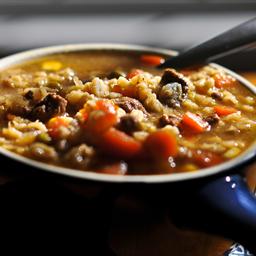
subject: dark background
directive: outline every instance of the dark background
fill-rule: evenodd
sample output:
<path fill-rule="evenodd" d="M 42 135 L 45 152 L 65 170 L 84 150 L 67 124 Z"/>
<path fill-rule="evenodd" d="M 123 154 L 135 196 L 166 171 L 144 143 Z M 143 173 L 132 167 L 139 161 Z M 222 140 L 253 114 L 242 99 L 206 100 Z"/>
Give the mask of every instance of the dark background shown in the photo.
<path fill-rule="evenodd" d="M 255 16 L 256 12 L 256 0 L 250 0 L 129 0 L 9 0 L 0 0 L 0 57 L 11 53 L 26 49 L 59 44 L 78 43 L 105 42 L 136 44 L 170 48 L 178 50 L 183 50 L 207 39 Z M 256 64 L 247 58 L 252 52 L 243 54 L 231 61 L 231 68 L 235 64 L 246 69 L 251 68 Z"/>

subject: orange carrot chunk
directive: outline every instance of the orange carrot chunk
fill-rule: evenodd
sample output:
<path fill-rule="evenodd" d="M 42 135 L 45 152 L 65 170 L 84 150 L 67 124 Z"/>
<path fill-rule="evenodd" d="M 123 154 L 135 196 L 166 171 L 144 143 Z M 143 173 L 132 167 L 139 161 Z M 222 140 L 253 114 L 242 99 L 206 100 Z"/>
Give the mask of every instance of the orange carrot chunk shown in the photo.
<path fill-rule="evenodd" d="M 102 150 L 107 154 L 111 155 L 115 157 L 126 159 L 131 158 L 137 155 L 141 152 L 142 147 L 141 143 L 136 140 L 132 137 L 126 134 L 125 133 L 114 128 L 111 128 L 101 135 L 100 141 L 99 143 Z"/>
<path fill-rule="evenodd" d="M 82 127 L 88 131 L 93 134 L 97 133 L 96 134 L 104 132 L 108 129 L 115 125 L 118 121 L 117 112 L 116 112 L 118 107 L 111 101 L 109 100 L 100 100 L 96 102 L 96 106 L 91 110 L 88 110 L 84 108 L 79 111 L 79 116 L 82 123 Z"/>
<path fill-rule="evenodd" d="M 97 110 L 101 110 L 105 112 L 105 113 L 109 113 L 116 114 L 116 111 L 118 107 L 111 101 L 109 100 L 99 100 L 96 102 L 96 106 L 95 109 Z"/>
<path fill-rule="evenodd" d="M 70 123 L 70 119 L 69 121 L 66 117 L 58 116 L 56 117 L 54 117 L 49 120 L 46 125 L 48 129 L 49 133 L 50 136 L 55 139 L 59 137 L 61 133 L 61 127 L 68 127 Z"/>
<path fill-rule="evenodd" d="M 81 123 L 85 123 L 88 119 L 89 115 L 88 111 L 84 108 L 83 108 L 79 110 L 77 114 L 78 117 L 79 115 L 79 120 Z"/>
<path fill-rule="evenodd" d="M 86 123 L 84 127 L 93 134 L 98 134 L 104 132 L 113 126 L 118 122 L 118 118 L 116 114 L 111 113 L 107 113 L 99 110 L 95 110 L 90 113 L 88 120 Z"/>
<path fill-rule="evenodd" d="M 216 87 L 219 88 L 232 87 L 234 86 L 236 81 L 233 77 L 229 76 L 225 76 L 217 74 L 217 75 L 214 76 L 215 84 Z"/>
<path fill-rule="evenodd" d="M 136 92 L 135 88 L 132 86 L 122 87 L 118 85 L 115 85 L 112 90 L 112 92 L 114 92 L 122 94 L 124 96 L 130 97 L 134 97 Z"/>
<path fill-rule="evenodd" d="M 219 105 L 215 106 L 214 107 L 214 111 L 220 116 L 226 116 L 230 114 L 236 113 L 238 110 L 232 107 L 225 106 Z"/>
<path fill-rule="evenodd" d="M 157 160 L 167 160 L 171 155 L 171 157 L 175 157 L 177 155 L 178 149 L 176 137 L 171 132 L 164 130 L 159 130 L 150 134 L 146 139 L 144 143 L 145 150 L 146 150 L 149 155 L 153 157 Z"/>
<path fill-rule="evenodd" d="M 162 56 L 154 55 L 142 55 L 140 58 L 141 62 L 145 65 L 152 66 L 156 66 L 161 64 L 165 61 L 164 58 L 160 57 Z"/>
<path fill-rule="evenodd" d="M 211 166 L 217 165 L 223 162 L 223 158 L 219 155 L 215 153 L 208 151 L 200 150 L 196 150 L 192 152 L 192 156 L 195 163 L 202 168 L 210 167 Z"/>
<path fill-rule="evenodd" d="M 199 116 L 190 112 L 188 112 L 184 114 L 182 120 L 182 126 L 185 126 L 185 128 L 189 128 L 192 134 L 193 133 L 201 133 L 205 131 L 206 131 L 209 126 L 210 125 Z"/>
<path fill-rule="evenodd" d="M 133 70 L 129 73 L 127 75 L 128 80 L 129 79 L 133 78 L 133 77 L 143 73 L 143 71 L 139 69 L 135 69 Z"/>

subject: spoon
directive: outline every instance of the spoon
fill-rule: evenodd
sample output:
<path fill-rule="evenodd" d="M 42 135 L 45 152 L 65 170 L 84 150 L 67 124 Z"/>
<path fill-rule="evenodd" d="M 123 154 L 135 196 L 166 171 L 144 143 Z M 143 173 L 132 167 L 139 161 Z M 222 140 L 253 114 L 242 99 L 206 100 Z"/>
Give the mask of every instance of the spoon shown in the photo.
<path fill-rule="evenodd" d="M 158 66 L 160 68 L 174 67 L 175 68 L 183 68 L 209 62 L 209 58 L 210 59 L 226 55 L 231 52 L 236 52 L 240 50 L 251 45 L 256 42 L 256 18 L 254 18 L 237 26 L 209 40 L 196 46 L 191 48 L 184 52 L 174 57 L 167 59 L 165 62 Z"/>

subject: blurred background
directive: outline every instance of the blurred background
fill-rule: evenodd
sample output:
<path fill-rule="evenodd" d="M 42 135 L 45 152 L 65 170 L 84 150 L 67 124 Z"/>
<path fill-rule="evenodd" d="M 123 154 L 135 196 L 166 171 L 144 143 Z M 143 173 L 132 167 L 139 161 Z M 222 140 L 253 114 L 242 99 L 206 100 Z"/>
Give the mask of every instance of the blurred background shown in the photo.
<path fill-rule="evenodd" d="M 0 57 L 11 53 L 26 49 L 57 44 L 98 42 L 128 43 L 161 47 L 182 50 L 192 46 L 234 26 L 255 16 L 256 12 L 256 0 L 251 0 L 0 0 Z M 238 60 L 245 62 L 246 67 L 255 64 L 247 61 L 247 57 L 252 55 L 245 52 Z"/>

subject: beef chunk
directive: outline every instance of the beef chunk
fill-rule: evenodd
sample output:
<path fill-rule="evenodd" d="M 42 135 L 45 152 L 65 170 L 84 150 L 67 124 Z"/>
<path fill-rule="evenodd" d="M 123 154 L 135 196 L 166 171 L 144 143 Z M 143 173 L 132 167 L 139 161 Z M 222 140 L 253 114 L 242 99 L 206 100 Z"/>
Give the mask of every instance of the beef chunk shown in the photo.
<path fill-rule="evenodd" d="M 55 93 L 49 93 L 47 96 L 33 107 L 29 115 L 29 119 L 35 120 L 39 119 L 41 121 L 46 121 L 52 117 L 57 115 L 61 115 L 65 113 L 66 111 L 67 101 L 63 98 Z"/>
<path fill-rule="evenodd" d="M 34 95 L 33 91 L 29 90 L 24 96 L 25 99 L 29 100 L 33 100 L 34 99 Z"/>
<path fill-rule="evenodd" d="M 177 82 L 177 83 L 181 84 L 182 88 L 183 94 L 186 94 L 188 92 L 189 82 L 182 73 L 180 73 L 173 69 L 165 69 L 165 70 L 162 76 L 160 83 L 161 85 L 165 85 L 165 84 Z"/>
<path fill-rule="evenodd" d="M 20 116 L 26 118 L 27 118 L 31 110 L 29 106 L 27 106 L 21 105 L 21 106 L 17 104 L 18 105 L 13 105 L 12 107 L 8 109 L 8 112 L 14 115 Z"/>
<path fill-rule="evenodd" d="M 115 70 L 115 71 L 110 72 L 107 77 L 108 79 L 119 78 L 121 76 L 125 77 L 126 76 L 125 73 L 119 70 Z"/>
<path fill-rule="evenodd" d="M 176 108 L 180 107 L 180 104 L 183 98 L 182 95 L 182 88 L 181 84 L 174 82 L 176 83 L 169 83 L 161 87 L 161 88 L 158 93 L 158 97 L 160 101 L 164 104 L 170 106 L 168 107 L 172 107 Z"/>
<path fill-rule="evenodd" d="M 176 70 L 172 69 L 166 69 L 163 74 L 160 83 L 160 87 L 157 94 L 159 99 L 162 103 L 175 108 L 180 107 L 180 104 L 185 97 L 186 99 L 189 86 L 189 80 L 186 79 L 183 74 L 177 72 Z"/>
<path fill-rule="evenodd" d="M 181 120 L 181 118 L 177 116 L 173 115 L 169 115 L 163 114 L 159 119 L 159 126 L 162 127 L 166 126 L 167 125 L 178 126 Z"/>
<path fill-rule="evenodd" d="M 93 148 L 86 145 L 86 144 L 82 144 L 69 150 L 64 157 L 64 161 L 74 168 L 84 169 L 85 168 L 90 164 L 95 153 L 95 152 Z"/>
<path fill-rule="evenodd" d="M 223 95 L 222 94 L 217 92 L 213 92 L 211 95 L 212 98 L 218 100 L 222 100 Z"/>
<path fill-rule="evenodd" d="M 114 103 L 123 109 L 128 113 L 132 112 L 132 110 L 137 109 L 135 110 L 140 110 L 145 114 L 147 114 L 147 112 L 143 105 L 137 100 L 129 97 L 119 97 L 121 98 L 117 98 L 113 99 Z"/>
<path fill-rule="evenodd" d="M 127 133 L 127 134 L 131 134 L 133 132 L 139 130 L 139 125 L 138 121 L 136 121 L 134 117 L 130 115 L 126 115 L 122 117 L 121 116 L 120 121 L 117 128 L 120 130 L 121 130 Z"/>
<path fill-rule="evenodd" d="M 211 115 L 205 118 L 204 120 L 210 124 L 208 125 L 212 125 L 210 126 L 215 125 L 219 122 L 220 119 L 218 115 L 216 114 L 212 114 L 214 115 Z"/>

